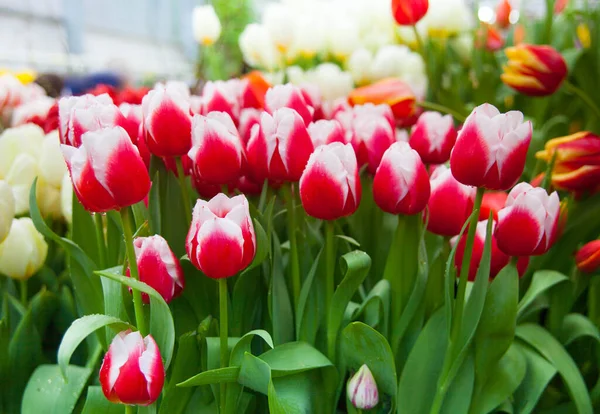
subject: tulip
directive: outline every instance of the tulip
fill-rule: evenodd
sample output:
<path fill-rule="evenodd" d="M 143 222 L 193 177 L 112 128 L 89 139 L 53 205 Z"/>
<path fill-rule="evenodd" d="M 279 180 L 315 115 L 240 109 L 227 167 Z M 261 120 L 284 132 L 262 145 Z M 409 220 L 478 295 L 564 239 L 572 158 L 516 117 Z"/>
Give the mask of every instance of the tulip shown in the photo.
<path fill-rule="evenodd" d="M 454 147 L 451 154 L 450 162 L 452 173 L 457 180 L 464 184 L 496 190 L 506 190 L 513 186 L 520 177 L 524 169 L 528 147 L 532 137 L 532 126 L 530 121 L 523 122 L 523 114 L 518 111 L 510 111 L 502 115 L 494 105 L 484 104 L 475 108 L 468 117 L 459 133 Z"/>
<path fill-rule="evenodd" d="M 23 281 L 28 279 L 43 267 L 47 254 L 48 246 L 44 238 L 36 229 L 31 219 L 27 217 L 17 219 L 13 219 L 8 235 L 0 245 L 0 273 L 14 279 Z"/>
<path fill-rule="evenodd" d="M 403 214 L 410 215 L 419 213 L 426 207 L 430 193 L 430 184 L 427 171 L 418 153 L 405 142 L 396 142 L 387 149 L 376 172 L 373 183 L 373 193 L 376 204 L 384 211 L 393 214 Z"/>
<path fill-rule="evenodd" d="M 345 132 L 341 124 L 336 120 L 319 120 L 308 125 L 308 132 L 315 148 L 321 145 L 329 144 L 335 142 L 345 143 Z"/>
<path fill-rule="evenodd" d="M 575 255 L 575 262 L 577 267 L 581 272 L 588 273 L 593 273 L 600 268 L 600 240 L 594 240 L 587 243 L 580 248 Z"/>
<path fill-rule="evenodd" d="M 371 372 L 366 364 L 363 364 L 347 383 L 346 394 L 348 399 L 354 407 L 360 410 L 369 410 L 376 407 L 379 401 L 379 396 L 376 382 Z"/>
<path fill-rule="evenodd" d="M 243 76 L 243 86 L 240 95 L 240 104 L 242 108 L 253 108 L 260 109 L 264 108 L 265 94 L 271 86 L 269 82 L 264 77 L 260 71 L 253 71 Z"/>
<path fill-rule="evenodd" d="M 397 78 L 388 78 L 369 85 L 354 89 L 348 96 L 350 103 L 354 105 L 367 103 L 380 104 L 386 104 L 390 106 L 395 117 L 398 118 L 403 118 L 411 116 L 415 110 L 415 102 L 416 98 L 409 85 Z"/>
<path fill-rule="evenodd" d="M 367 168 L 371 175 L 375 173 L 386 150 L 394 143 L 395 137 L 394 131 L 389 125 L 386 119 L 382 117 L 359 117 L 354 120 L 353 126 L 352 143 L 356 153 L 358 161 L 360 166 L 367 164 Z"/>
<path fill-rule="evenodd" d="M 103 393 L 108 400 L 114 403 L 149 405 L 158 399 L 164 385 L 165 373 L 163 364 L 158 346 L 151 335 L 144 337 L 137 331 L 126 330 L 121 332 L 114 337 L 104 358 L 99 375 Z"/>
<path fill-rule="evenodd" d="M 536 157 L 550 163 L 556 152 L 551 178 L 552 186 L 556 188 L 569 191 L 582 192 L 588 191 L 593 192 L 599 190 L 600 176 L 600 136 L 587 132 L 579 132 L 568 136 L 552 139 L 547 142 L 544 149 L 536 153 Z"/>
<path fill-rule="evenodd" d="M 435 168 L 430 178 L 431 192 L 428 203 L 428 211 L 427 230 L 438 235 L 449 236 L 454 236 L 459 234 L 463 225 L 468 218 L 472 211 L 476 192 L 475 188 L 462 184 L 454 178 L 450 169 L 443 165 Z"/>
<path fill-rule="evenodd" d="M 567 76 L 568 70 L 565 60 L 560 53 L 550 46 L 546 45 L 539 45 L 519 44 L 518 46 L 510 47 L 505 49 L 506 56 L 509 58 L 508 63 L 504 67 L 504 72 L 501 76 L 502 81 L 507 85 L 525 95 L 532 96 L 545 96 L 553 94 L 560 86 Z"/>
<path fill-rule="evenodd" d="M 192 171 L 191 177 L 192 179 L 192 184 L 201 198 L 206 199 L 210 199 L 214 197 L 221 192 L 222 186 L 204 181 L 200 176 Z"/>
<path fill-rule="evenodd" d="M 137 237 L 133 241 L 139 275 L 139 280 L 147 284 L 158 292 L 163 298 L 165 302 L 170 303 L 172 299 L 180 295 L 183 289 L 185 284 L 183 271 L 179 261 L 170 248 L 166 240 L 160 234 L 148 237 Z M 147 294 L 142 293 L 143 302 L 149 304 L 149 298 Z"/>
<path fill-rule="evenodd" d="M 202 94 L 203 104 L 203 112 L 206 114 L 213 111 L 218 111 L 227 113 L 236 124 L 239 118 L 240 110 L 237 95 L 239 85 L 231 81 L 209 81 L 204 85 Z"/>
<path fill-rule="evenodd" d="M 454 127 L 453 119 L 451 115 L 442 115 L 437 112 L 423 112 L 412 129 L 409 142 L 411 147 L 417 151 L 421 157 L 422 161 L 427 164 L 441 164 L 446 162 L 450 159 L 450 154 L 456 140 L 457 133 Z"/>
<path fill-rule="evenodd" d="M 88 95 L 67 97 L 59 99 L 59 128 L 61 143 L 77 147 L 81 146 L 81 136 L 86 132 L 124 124 L 124 118 L 118 107 L 114 105 L 112 100 L 109 95 L 105 94 L 97 96 L 89 94 Z"/>
<path fill-rule="evenodd" d="M 299 88 L 291 84 L 286 84 L 284 85 L 277 85 L 271 88 L 266 92 L 265 99 L 265 110 L 271 114 L 278 109 L 285 107 L 293 109 L 300 115 L 306 126 L 313 120 L 314 108 L 307 101 L 306 93 Z"/>
<path fill-rule="evenodd" d="M 125 120 L 121 126 L 127 131 L 133 143 L 137 145 L 138 138 L 139 134 L 140 125 L 143 118 L 141 105 L 136 105 L 127 103 L 123 103 L 119 105 L 119 109 L 124 116 Z"/>
<path fill-rule="evenodd" d="M 21 103 L 23 99 L 24 87 L 18 79 L 11 74 L 2 74 L 0 77 L 0 115 L 7 110 L 10 110 L 16 107 Z"/>
<path fill-rule="evenodd" d="M 481 49 L 485 48 L 487 50 L 491 52 L 498 51 L 504 47 L 504 39 L 501 34 L 494 26 L 487 24 L 482 23 L 481 27 L 480 27 L 475 34 L 475 47 Z"/>
<path fill-rule="evenodd" d="M 271 2 L 266 5 L 263 14 L 262 20 L 276 47 L 281 53 L 285 53 L 293 43 L 295 34 L 293 29 L 294 19 L 293 11 L 288 5 L 277 2 Z"/>
<path fill-rule="evenodd" d="M 58 101 L 55 101 L 52 107 L 48 111 L 42 127 L 45 133 L 48 133 L 55 130 L 59 129 L 59 106 Z"/>
<path fill-rule="evenodd" d="M 271 115 L 265 112 L 261 117 L 260 125 L 253 127 L 251 137 L 247 145 L 247 155 L 249 166 L 254 177 L 261 181 L 267 178 L 274 181 L 298 181 L 314 148 L 303 120 L 295 110 L 288 108 L 282 108 L 277 110 Z"/>
<path fill-rule="evenodd" d="M 499 248 L 508 255 L 519 256 L 541 255 L 548 251 L 556 237 L 560 213 L 560 204 L 558 195 L 555 191 L 549 196 L 543 188 L 534 188 L 530 184 L 523 182 L 513 188 L 508 195 L 505 206 L 498 214 L 498 222 L 495 232 Z"/>
<path fill-rule="evenodd" d="M 133 87 L 126 87 L 121 90 L 118 96 L 119 105 L 125 104 L 136 105 L 141 105 L 142 100 L 145 95 L 151 90 L 147 87 L 131 88 Z"/>
<path fill-rule="evenodd" d="M 392 13 L 394 18 L 399 25 L 411 26 L 415 24 L 424 17 L 428 10 L 429 6 L 429 0 L 392 0 Z"/>
<path fill-rule="evenodd" d="M 175 84 L 168 84 L 164 86 L 160 85 L 148 93 L 142 100 L 143 128 L 147 147 L 152 154 L 162 157 L 168 157 L 181 156 L 187 153 L 191 147 L 191 129 L 190 98 L 186 90 Z"/>
<path fill-rule="evenodd" d="M 259 109 L 251 108 L 245 108 L 241 110 L 240 115 L 238 129 L 239 135 L 241 139 L 243 144 L 246 145 L 251 137 L 251 131 L 254 126 L 260 124 L 261 115 L 263 111 Z"/>
<path fill-rule="evenodd" d="M 194 207 L 190 229 L 186 239 L 186 250 L 191 262 L 208 277 L 218 279 L 230 277 L 244 269 L 252 262 L 256 249 L 256 239 L 254 229 L 250 215 L 248 202 L 245 196 L 241 195 L 230 198 L 221 193 L 217 195 L 207 202 L 199 199 Z"/>
<path fill-rule="evenodd" d="M 79 200 L 86 209 L 91 212 L 103 212 L 114 209 L 120 209 L 134 204 L 141 201 L 147 196 L 150 189 L 150 180 L 148 172 L 138 150 L 132 143 L 126 131 L 121 127 L 113 127 L 85 133 L 81 136 L 82 144 L 79 148 L 63 145 L 62 149 L 64 157 L 72 179 L 74 190 Z"/>
<path fill-rule="evenodd" d="M 194 172 L 203 180 L 207 182 L 221 185 L 236 181 L 241 174 L 242 164 L 244 157 L 242 143 L 237 130 L 230 116 L 224 112 L 211 112 L 207 116 L 195 115 L 192 120 L 192 140 L 193 144 L 188 154 L 193 163 Z"/>
<path fill-rule="evenodd" d="M 500 0 L 496 8 L 496 24 L 501 28 L 505 29 L 510 26 L 511 22 L 510 21 L 510 15 L 512 11 L 512 7 L 509 0 Z"/>
<path fill-rule="evenodd" d="M 10 186 L 4 181 L 0 180 L 0 244 L 5 240 L 9 233 L 11 226 L 15 213 L 15 202 L 12 190 Z"/>
<path fill-rule="evenodd" d="M 556 0 L 554 4 L 554 13 L 558 15 L 559 14 L 567 7 L 569 0 Z"/>
<path fill-rule="evenodd" d="M 310 157 L 300 180 L 300 197 L 303 205 L 308 215 L 324 220 L 333 220 L 350 215 L 356 211 L 361 197 L 361 188 L 356 157 L 351 145 L 334 142 L 326 145 L 319 146 Z"/>
<path fill-rule="evenodd" d="M 209 46 L 215 43 L 218 39 L 221 33 L 221 23 L 212 5 L 205 5 L 203 6 L 196 6 L 193 10 L 192 20 L 193 32 L 196 42 L 205 46 Z"/>
<path fill-rule="evenodd" d="M 259 67 L 268 70 L 273 70 L 279 65 L 281 58 L 280 52 L 277 49 L 272 37 L 266 27 L 255 23 L 251 23 L 245 27 L 239 38 L 239 45 L 245 62 L 252 67 Z"/>
<path fill-rule="evenodd" d="M 45 96 L 33 101 L 22 104 L 15 108 L 12 114 L 12 126 L 17 126 L 29 123 L 33 123 L 43 128 L 46 122 L 47 115 L 55 103 L 55 99 Z"/>
<path fill-rule="evenodd" d="M 495 221 L 498 219 L 498 213 L 504 206 L 506 202 L 508 195 L 506 192 L 486 192 L 483 196 L 482 203 L 480 207 L 479 216 L 479 220 L 487 220 L 491 212 Z"/>

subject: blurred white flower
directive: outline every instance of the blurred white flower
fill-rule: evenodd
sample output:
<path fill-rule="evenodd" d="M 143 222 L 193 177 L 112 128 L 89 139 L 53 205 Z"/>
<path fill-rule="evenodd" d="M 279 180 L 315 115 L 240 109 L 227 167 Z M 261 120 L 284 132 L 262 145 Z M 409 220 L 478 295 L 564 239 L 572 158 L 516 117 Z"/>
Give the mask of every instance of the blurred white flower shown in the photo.
<path fill-rule="evenodd" d="M 264 25 L 253 23 L 246 26 L 240 36 L 239 41 L 239 45 L 246 63 L 251 66 L 264 68 L 266 70 L 271 71 L 275 69 L 279 66 L 281 57 L 269 32 Z"/>
<path fill-rule="evenodd" d="M 371 78 L 371 68 L 373 60 L 373 55 L 369 50 L 362 48 L 354 51 L 347 63 L 347 69 L 351 74 L 354 81 L 358 86 L 370 82 Z"/>
<path fill-rule="evenodd" d="M 41 154 L 38 163 L 38 180 L 36 194 L 39 207 L 43 216 L 57 218 L 61 217 L 61 204 L 60 195 L 63 178 L 67 170 L 65 162 L 61 152 L 58 131 L 54 131 L 46 135 L 43 142 Z"/>
<path fill-rule="evenodd" d="M 292 62 L 298 58 L 309 59 L 324 51 L 327 44 L 327 34 L 324 20 L 322 19 L 323 15 L 314 13 L 316 12 L 312 10 L 311 14 L 301 14 L 295 17 L 294 22 L 294 40 L 286 56 L 288 62 Z"/>
<path fill-rule="evenodd" d="M 73 189 L 72 184 L 69 173 L 66 173 L 63 178 L 61 186 L 60 199 L 60 204 L 62 212 L 63 217 L 68 223 L 72 223 L 72 211 L 73 193 Z"/>
<path fill-rule="evenodd" d="M 221 33 L 221 23 L 212 5 L 205 5 L 201 6 L 194 7 L 192 18 L 194 38 L 200 44 L 207 46 L 214 44 L 218 39 Z"/>
<path fill-rule="evenodd" d="M 290 82 L 300 86 L 309 85 L 313 85 L 317 87 L 323 101 L 330 102 L 338 98 L 347 96 L 349 92 L 353 89 L 353 81 L 350 73 L 342 70 L 336 64 L 330 63 L 323 63 L 308 71 L 304 71 L 296 66 L 287 69 L 288 78 Z"/>
<path fill-rule="evenodd" d="M 290 7 L 284 4 L 274 2 L 267 5 L 264 12 L 262 20 L 263 25 L 265 26 L 278 50 L 282 53 L 286 52 L 292 44 L 294 40 L 294 18 L 293 13 Z"/>
<path fill-rule="evenodd" d="M 47 255 L 48 246 L 42 235 L 38 232 L 30 218 L 26 217 L 13 220 L 8 237 L 0 245 L 0 272 L 11 278 L 19 280 L 27 280 L 43 266 Z"/>
<path fill-rule="evenodd" d="M 38 118 L 38 119 L 45 120 L 49 110 L 55 104 L 55 99 L 46 96 L 42 96 L 37 99 L 22 104 L 15 108 L 12 114 L 12 126 L 19 126 Z"/>
<path fill-rule="evenodd" d="M 0 242 L 1 244 L 8 235 L 15 212 L 15 203 L 11 187 L 4 181 L 0 180 Z"/>
<path fill-rule="evenodd" d="M 346 15 L 335 15 L 328 26 L 328 31 L 329 53 L 338 60 L 344 61 L 351 55 L 354 50 L 360 46 L 361 42 L 359 37 L 359 33 L 357 29 L 358 23 L 352 18 Z"/>

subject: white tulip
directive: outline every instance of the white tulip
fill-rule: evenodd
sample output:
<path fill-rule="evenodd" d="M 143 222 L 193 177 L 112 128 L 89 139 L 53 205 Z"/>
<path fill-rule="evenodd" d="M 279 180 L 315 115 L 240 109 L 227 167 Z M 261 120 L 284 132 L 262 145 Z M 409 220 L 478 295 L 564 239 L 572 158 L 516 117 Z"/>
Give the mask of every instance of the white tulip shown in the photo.
<path fill-rule="evenodd" d="M 359 37 L 359 33 L 357 29 L 358 23 L 352 18 L 343 15 L 334 19 L 328 27 L 328 31 L 329 53 L 337 59 L 344 61 L 352 54 L 357 47 L 359 47 L 361 42 Z"/>
<path fill-rule="evenodd" d="M 29 194 L 31 186 L 38 173 L 38 162 L 34 157 L 26 153 L 20 153 L 14 160 L 9 171 L 4 179 L 11 186 L 15 202 L 15 214 L 18 215 L 26 213 L 29 211 Z"/>
<path fill-rule="evenodd" d="M 26 280 L 38 271 L 44 264 L 47 254 L 48 246 L 42 235 L 38 232 L 30 218 L 26 218 L 13 219 L 8 237 L 0 245 L 0 273 L 17 280 Z"/>
<path fill-rule="evenodd" d="M 403 66 L 406 65 L 405 60 L 410 53 L 409 49 L 405 46 L 393 45 L 386 45 L 388 46 L 381 47 L 376 54 L 371 66 L 371 80 L 378 80 L 390 77 L 396 77 L 400 75 Z"/>
<path fill-rule="evenodd" d="M 418 30 L 422 26 L 428 35 L 434 37 L 447 37 L 459 33 L 471 30 L 474 26 L 474 18 L 470 7 L 467 5 L 465 0 L 430 0 L 428 11 L 421 21 L 417 25 Z"/>
<path fill-rule="evenodd" d="M 332 63 L 324 63 L 304 73 L 304 81 L 302 82 L 317 86 L 320 92 L 323 101 L 330 102 L 338 98 L 346 96 L 353 88 L 353 84 L 352 75 L 348 72 L 343 71 L 336 65 Z M 290 79 L 293 83 L 295 82 Z"/>
<path fill-rule="evenodd" d="M 8 234 L 14 217 L 15 211 L 15 203 L 14 198 L 11 187 L 4 181 L 0 180 L 0 244 L 6 238 Z"/>
<path fill-rule="evenodd" d="M 202 6 L 198 6 L 194 8 L 192 18 L 194 38 L 200 44 L 207 46 L 214 44 L 218 39 L 221 33 L 221 23 L 212 5 L 206 5 Z"/>
<path fill-rule="evenodd" d="M 355 83 L 359 85 L 369 83 L 371 79 L 371 68 L 373 57 L 370 51 L 364 48 L 356 49 L 348 60 L 346 69 L 350 72 Z"/>
<path fill-rule="evenodd" d="M 293 61 L 298 58 L 311 59 L 326 49 L 327 41 L 326 23 L 323 19 L 321 14 L 307 14 L 296 16 L 294 20 L 294 41 L 287 55 L 287 61 Z"/>
<path fill-rule="evenodd" d="M 39 176 L 47 183 L 55 187 L 60 188 L 63 177 L 67 170 L 66 164 L 62 155 L 58 131 L 53 131 L 45 136 L 42 146 L 42 151 L 39 160 L 38 169 L 39 167 Z"/>
<path fill-rule="evenodd" d="M 290 7 L 280 3 L 269 3 L 266 7 L 263 16 L 262 23 L 266 28 L 278 50 L 283 53 L 287 51 L 294 41 L 294 20 L 293 13 Z"/>
<path fill-rule="evenodd" d="M 264 25 L 253 23 L 246 26 L 240 36 L 239 41 L 239 45 L 243 55 L 244 59 L 248 65 L 255 67 L 260 67 L 265 69 L 271 71 L 279 66 L 281 57 L 269 32 Z"/>
<path fill-rule="evenodd" d="M 36 198 L 41 214 L 45 217 L 49 217 L 58 219 L 62 217 L 61 202 L 61 188 L 47 183 L 43 179 L 39 178 L 36 187 Z"/>
<path fill-rule="evenodd" d="M 60 203 L 63 217 L 68 223 L 72 223 L 72 211 L 73 193 L 73 189 L 72 184 L 69 173 L 66 173 L 63 178 L 61 187 L 60 196 Z"/>
<path fill-rule="evenodd" d="M 37 162 L 40 156 L 44 139 L 44 132 L 39 126 L 32 124 L 27 124 L 22 126 L 6 129 L 0 136 L 0 179 L 4 179 L 9 172 L 17 156 L 21 154 L 26 154 L 31 156 Z"/>

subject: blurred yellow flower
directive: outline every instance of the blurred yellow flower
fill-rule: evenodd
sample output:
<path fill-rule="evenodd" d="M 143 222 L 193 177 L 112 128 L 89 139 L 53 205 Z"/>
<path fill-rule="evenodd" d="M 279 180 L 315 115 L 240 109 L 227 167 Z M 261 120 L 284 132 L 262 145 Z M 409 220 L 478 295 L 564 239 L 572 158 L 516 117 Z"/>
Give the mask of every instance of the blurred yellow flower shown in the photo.
<path fill-rule="evenodd" d="M 576 32 L 577 30 L 577 37 L 582 47 L 586 49 L 590 47 L 591 45 L 591 36 L 589 28 L 586 23 L 580 23 L 577 27 Z"/>

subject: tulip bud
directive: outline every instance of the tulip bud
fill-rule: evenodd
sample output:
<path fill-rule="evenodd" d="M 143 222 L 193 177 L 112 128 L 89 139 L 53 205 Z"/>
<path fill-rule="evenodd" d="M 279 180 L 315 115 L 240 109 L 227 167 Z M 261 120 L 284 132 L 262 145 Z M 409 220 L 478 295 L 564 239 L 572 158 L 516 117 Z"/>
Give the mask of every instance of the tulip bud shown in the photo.
<path fill-rule="evenodd" d="M 510 15 L 512 11 L 512 7 L 509 0 L 502 0 L 497 4 L 496 11 L 496 24 L 501 28 L 505 29 L 509 27 L 511 23 L 510 20 Z"/>
<path fill-rule="evenodd" d="M 171 250 L 166 240 L 160 234 L 148 237 L 138 237 L 134 239 L 134 247 L 139 275 L 139 280 L 147 284 L 157 291 L 163 298 L 165 302 L 170 303 L 172 299 L 180 295 L 185 285 L 184 277 L 182 268 L 178 259 Z M 147 294 L 142 293 L 143 302 L 149 304 L 149 298 Z"/>
<path fill-rule="evenodd" d="M 186 250 L 191 262 L 208 277 L 217 279 L 230 277 L 244 269 L 252 262 L 256 249 L 256 239 L 254 229 L 250 215 L 248 202 L 245 196 L 241 195 L 230 198 L 221 193 L 213 197 L 210 201 L 198 200 L 193 210 L 191 226 L 186 241 Z"/>
<path fill-rule="evenodd" d="M 336 142 L 325 145 L 319 146 L 310 157 L 300 180 L 300 197 L 305 210 L 311 216 L 325 220 L 334 220 L 351 214 L 355 212 L 360 201 L 361 193 L 361 186 L 358 174 L 358 167 L 355 155 L 351 145 Z"/>
<path fill-rule="evenodd" d="M 593 273 L 600 268 L 600 240 L 594 240 L 587 243 L 580 248 L 575 255 L 575 262 L 577 267 L 581 272 L 586 273 Z"/>
<path fill-rule="evenodd" d="M 503 192 L 486 192 L 483 196 L 482 203 L 480 208 L 478 220 L 487 220 L 489 217 L 491 211 L 496 222 L 498 218 L 498 213 L 505 205 L 508 195 L 507 193 Z"/>
<path fill-rule="evenodd" d="M 600 137 L 589 132 L 579 132 L 568 136 L 552 139 L 546 142 L 544 150 L 537 152 L 535 157 L 550 163 L 556 151 L 556 156 L 551 177 L 553 187 L 569 191 L 581 192 L 588 191 L 593 192 L 597 190 L 600 179 Z"/>
<path fill-rule="evenodd" d="M 345 143 L 345 132 L 341 124 L 336 120 L 319 120 L 308 125 L 308 132 L 315 148 L 319 147 L 321 145 L 326 145 L 335 142 Z"/>
<path fill-rule="evenodd" d="M 390 106 L 395 117 L 399 119 L 411 116 L 415 110 L 415 105 L 416 98 L 414 93 L 406 83 L 397 78 L 387 78 L 372 84 L 354 89 L 347 97 L 352 105 L 370 103 L 377 104 L 386 104 Z"/>
<path fill-rule="evenodd" d="M 152 154 L 162 157 L 168 157 L 181 156 L 187 153 L 191 147 L 191 130 L 190 97 L 183 88 L 175 84 L 168 84 L 164 86 L 159 85 L 148 93 L 142 100 L 143 128 L 148 149 Z"/>
<path fill-rule="evenodd" d="M 450 163 L 453 176 L 463 184 L 487 188 L 493 190 L 506 190 L 513 186 L 520 177 L 524 169 L 528 149 L 532 134 L 532 126 L 530 121 L 523 122 L 523 114 L 518 111 L 510 111 L 502 115 L 494 105 L 484 104 L 475 108 L 467 118 L 459 133 L 454 147 L 451 154 Z"/>
<path fill-rule="evenodd" d="M 43 127 L 45 134 L 55 130 L 59 129 L 59 106 L 58 101 L 55 100 L 53 105 L 48 111 L 45 118 Z"/>
<path fill-rule="evenodd" d="M 192 120 L 192 140 L 193 144 L 188 154 L 193 163 L 193 171 L 205 182 L 222 185 L 235 181 L 240 177 L 244 157 L 242 143 L 237 130 L 229 115 L 224 112 L 211 112 L 207 116 L 195 115 Z"/>
<path fill-rule="evenodd" d="M 392 13 L 394 18 L 399 25 L 411 26 L 415 24 L 424 17 L 428 10 L 429 6 L 429 0 L 392 0 Z"/>
<path fill-rule="evenodd" d="M 74 190 L 79 200 L 86 209 L 91 212 L 103 212 L 114 209 L 119 209 L 136 203 L 143 200 L 147 195 L 150 189 L 150 180 L 148 172 L 138 150 L 132 143 L 126 131 L 121 127 L 111 127 L 83 134 L 81 147 L 77 148 L 65 145 L 61 147 L 72 179 Z"/>
<path fill-rule="evenodd" d="M 8 235 L 0 245 L 0 273 L 17 280 L 27 280 L 39 270 L 44 264 L 47 254 L 48 246 L 44 238 L 36 229 L 31 219 L 27 217 L 17 219 L 13 219 Z"/>
<path fill-rule="evenodd" d="M 293 109 L 301 116 L 305 124 L 308 125 L 313 119 L 314 107 L 309 104 L 306 99 L 306 94 L 300 88 L 290 84 L 283 85 L 277 85 L 271 88 L 266 92 L 265 99 L 265 110 L 273 115 L 275 110 L 286 107 Z"/>
<path fill-rule="evenodd" d="M 232 81 L 239 81 L 237 80 L 232 80 L 228 81 L 210 81 L 205 84 L 203 88 L 202 98 L 203 100 L 203 111 L 205 115 L 213 111 L 218 111 L 227 113 L 235 123 L 237 122 L 240 114 L 240 110 L 236 88 L 239 86 Z"/>
<path fill-rule="evenodd" d="M 372 116 L 359 116 L 354 119 L 352 133 L 352 144 L 357 155 L 359 166 L 366 164 L 368 165 L 368 170 L 371 174 L 375 174 L 384 153 L 395 141 L 395 136 L 394 131 L 390 126 L 386 119 L 380 116 L 376 117 Z"/>
<path fill-rule="evenodd" d="M 475 34 L 475 47 L 479 49 L 485 49 L 491 52 L 498 51 L 504 47 L 504 39 L 498 29 L 492 25 L 484 23 L 482 23 L 480 27 Z"/>
<path fill-rule="evenodd" d="M 40 157 L 38 163 L 39 177 L 49 184 L 57 188 L 57 189 L 61 187 L 62 180 L 67 170 L 65 163 L 62 157 L 59 135 L 57 131 L 55 131 L 46 135 L 42 143 Z"/>
<path fill-rule="evenodd" d="M 355 408 L 362 410 L 369 410 L 375 407 L 379 401 L 379 396 L 376 382 L 371 372 L 366 364 L 363 364 L 360 368 L 348 382 L 346 390 L 347 397 Z"/>
<path fill-rule="evenodd" d="M 12 126 L 17 126 L 29 123 L 33 123 L 43 128 L 45 124 L 48 113 L 55 103 L 55 99 L 45 96 L 40 97 L 40 98 L 30 102 L 22 104 L 15 108 L 12 114 Z"/>
<path fill-rule="evenodd" d="M 109 95 L 105 94 L 97 96 L 89 95 L 65 97 L 59 100 L 59 128 L 61 143 L 77 147 L 81 146 L 81 137 L 83 133 L 90 131 L 95 131 L 102 128 L 115 126 L 124 124 L 124 118 L 118 107 L 114 105 L 112 100 Z"/>
<path fill-rule="evenodd" d="M 410 215 L 419 213 L 426 207 L 430 193 L 430 184 L 428 174 L 418 153 L 405 142 L 396 142 L 387 149 L 383 156 L 374 178 L 373 185 L 373 193 L 375 202 L 383 211 L 393 214 L 403 214 Z"/>
<path fill-rule="evenodd" d="M 462 184 L 453 177 L 451 170 L 444 165 L 439 165 L 432 173 L 430 179 L 431 192 L 428 203 L 428 213 L 427 230 L 438 235 L 449 236 L 454 236 L 459 234 L 463 225 L 468 218 L 472 211 L 475 197 L 476 189 Z"/>
<path fill-rule="evenodd" d="M 241 110 L 238 128 L 239 134 L 243 144 L 246 145 L 251 137 L 251 130 L 254 125 L 260 124 L 261 115 L 263 111 L 259 109 L 251 108 L 245 108 Z"/>
<path fill-rule="evenodd" d="M 0 243 L 2 243 L 8 235 L 10 230 L 11 226 L 15 213 L 15 202 L 12 190 L 10 186 L 4 181 L 0 180 Z"/>
<path fill-rule="evenodd" d="M 451 115 L 442 115 L 437 112 L 423 112 L 412 129 L 409 142 L 411 147 L 417 151 L 421 157 L 422 161 L 427 164 L 442 164 L 449 160 L 451 151 L 456 141 L 457 133 L 454 127 L 453 120 Z"/>
<path fill-rule="evenodd" d="M 192 22 L 194 38 L 195 38 L 196 42 L 205 46 L 209 46 L 215 43 L 218 39 L 221 33 L 221 23 L 212 5 L 206 5 L 202 6 L 198 6 L 193 9 Z"/>
<path fill-rule="evenodd" d="M 260 71 L 255 70 L 245 75 L 242 79 L 242 88 L 239 98 L 241 108 L 253 108 L 260 109 L 264 108 L 265 94 L 271 86 Z"/>
<path fill-rule="evenodd" d="M 515 186 L 508 195 L 505 206 L 498 214 L 498 223 L 495 231 L 499 248 L 509 255 L 518 256 L 541 255 L 548 251 L 556 237 L 560 212 L 560 204 L 558 195 L 555 191 L 549 196 L 543 188 L 534 188 L 530 184 L 523 182 Z"/>
<path fill-rule="evenodd" d="M 505 52 L 509 60 L 506 66 L 504 66 L 504 72 L 501 76 L 502 81 L 509 86 L 521 93 L 530 96 L 545 96 L 553 94 L 559 87 L 568 74 L 568 69 L 565 61 L 561 54 L 550 46 L 544 45 L 537 45 L 521 44 L 517 46 L 506 48 Z"/>
<path fill-rule="evenodd" d="M 126 130 L 132 141 L 137 147 L 137 141 L 138 141 L 140 125 L 143 118 L 141 105 L 136 105 L 127 103 L 123 103 L 119 105 L 119 109 L 124 116 L 125 120 L 121 126 Z"/>
<path fill-rule="evenodd" d="M 126 330 L 121 332 L 114 337 L 104 358 L 99 374 L 100 383 L 104 394 L 107 399 L 114 403 L 132 404 L 148 406 L 158 399 L 163 388 L 165 375 L 163 364 L 158 346 L 151 335 L 144 337 L 137 331 Z"/>
<path fill-rule="evenodd" d="M 250 140 L 247 145 L 247 158 L 253 175 L 257 180 L 261 181 L 267 178 L 274 181 L 298 181 L 314 148 L 303 120 L 295 110 L 288 108 L 282 108 L 277 110 L 271 115 L 266 112 L 262 114 L 260 125 L 253 127 Z"/>

